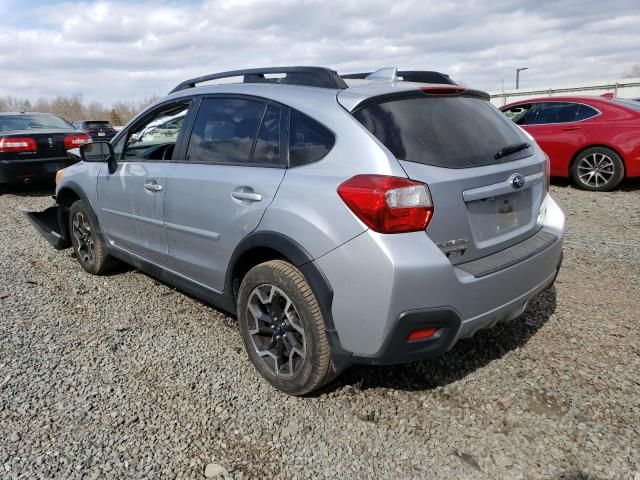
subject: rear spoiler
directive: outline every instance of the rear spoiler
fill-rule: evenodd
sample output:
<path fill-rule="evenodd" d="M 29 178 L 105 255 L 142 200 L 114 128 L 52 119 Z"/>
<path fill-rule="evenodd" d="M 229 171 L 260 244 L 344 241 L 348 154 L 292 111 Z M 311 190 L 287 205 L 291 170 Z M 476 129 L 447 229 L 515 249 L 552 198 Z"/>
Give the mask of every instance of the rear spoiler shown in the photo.
<path fill-rule="evenodd" d="M 346 79 L 388 80 L 391 81 L 403 81 L 419 83 L 457 85 L 457 83 L 451 79 L 449 75 L 435 71 L 399 70 L 395 67 L 388 67 L 372 72 L 365 72 L 341 75 L 341 78 Z"/>
<path fill-rule="evenodd" d="M 385 93 L 365 98 L 350 105 L 342 104 L 352 113 L 369 105 L 383 103 L 388 101 L 413 98 L 438 97 L 472 97 L 481 99 L 486 101 L 490 101 L 490 95 L 483 91 L 461 87 L 449 87 L 445 85 L 426 85 L 421 88 Z"/>

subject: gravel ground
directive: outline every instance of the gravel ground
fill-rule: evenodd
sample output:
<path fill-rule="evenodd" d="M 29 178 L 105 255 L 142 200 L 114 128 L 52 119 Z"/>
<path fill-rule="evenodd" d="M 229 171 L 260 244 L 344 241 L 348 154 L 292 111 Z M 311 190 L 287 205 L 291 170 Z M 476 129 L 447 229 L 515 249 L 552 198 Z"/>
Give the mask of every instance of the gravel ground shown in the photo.
<path fill-rule="evenodd" d="M 521 318 L 464 340 L 439 360 L 396 367 L 354 367 L 323 391 L 310 398 L 294 398 L 278 393 L 258 377 L 245 355 L 235 322 L 221 313 L 132 269 L 106 277 L 93 277 L 85 273 L 67 251 L 55 252 L 28 224 L 16 208 L 42 209 L 52 202 L 41 190 L 18 191 L 0 197 L 0 478 L 198 478 L 222 476 L 229 478 L 635 478 L 640 477 L 640 314 L 640 183 L 634 183 L 617 192 L 604 194 L 582 192 L 563 184 L 553 186 L 553 192 L 569 215 L 565 262 L 555 289 L 542 293 Z"/>

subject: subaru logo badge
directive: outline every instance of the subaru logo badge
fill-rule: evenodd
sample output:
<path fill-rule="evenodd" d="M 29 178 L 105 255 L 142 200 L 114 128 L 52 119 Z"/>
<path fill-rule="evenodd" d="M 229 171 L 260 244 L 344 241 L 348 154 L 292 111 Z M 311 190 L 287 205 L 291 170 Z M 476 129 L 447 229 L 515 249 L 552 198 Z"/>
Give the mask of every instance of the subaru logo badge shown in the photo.
<path fill-rule="evenodd" d="M 522 188 L 525 184 L 526 180 L 524 176 L 518 173 L 514 173 L 510 178 L 509 181 L 511 185 L 514 189 L 518 189 Z"/>

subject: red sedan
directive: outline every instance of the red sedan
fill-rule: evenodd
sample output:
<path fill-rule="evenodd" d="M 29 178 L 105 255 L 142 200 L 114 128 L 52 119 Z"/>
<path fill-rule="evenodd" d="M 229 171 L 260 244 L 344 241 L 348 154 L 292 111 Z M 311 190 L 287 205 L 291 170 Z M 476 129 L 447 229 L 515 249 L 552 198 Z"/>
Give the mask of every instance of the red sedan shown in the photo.
<path fill-rule="evenodd" d="M 624 178 L 640 177 L 640 103 L 623 99 L 608 99 L 600 97 L 579 97 L 549 97 L 530 99 L 509 104 L 501 108 L 508 117 L 531 135 L 550 158 L 552 176 L 571 177 L 579 188 L 597 191 L 608 191 L 614 189 Z"/>

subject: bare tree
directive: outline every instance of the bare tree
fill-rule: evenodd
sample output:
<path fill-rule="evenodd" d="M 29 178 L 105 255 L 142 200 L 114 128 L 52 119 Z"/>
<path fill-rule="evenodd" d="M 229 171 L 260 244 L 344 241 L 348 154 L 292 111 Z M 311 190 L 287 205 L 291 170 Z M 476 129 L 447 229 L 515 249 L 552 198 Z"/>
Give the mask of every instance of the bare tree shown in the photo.
<path fill-rule="evenodd" d="M 124 125 L 140 111 L 160 98 L 155 95 L 149 96 L 138 102 L 116 102 L 110 108 L 99 102 L 95 101 L 85 104 L 80 93 L 69 96 L 58 96 L 52 99 L 38 98 L 33 102 L 26 98 L 8 96 L 0 97 L 0 111 L 32 111 L 57 114 L 69 121 L 84 120 L 109 120 L 115 125 Z"/>
<path fill-rule="evenodd" d="M 624 76 L 623 78 L 635 78 L 640 77 L 640 64 L 636 64 L 631 67 L 631 69 Z"/>

